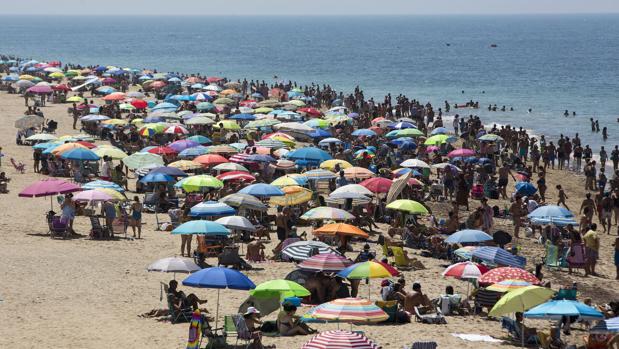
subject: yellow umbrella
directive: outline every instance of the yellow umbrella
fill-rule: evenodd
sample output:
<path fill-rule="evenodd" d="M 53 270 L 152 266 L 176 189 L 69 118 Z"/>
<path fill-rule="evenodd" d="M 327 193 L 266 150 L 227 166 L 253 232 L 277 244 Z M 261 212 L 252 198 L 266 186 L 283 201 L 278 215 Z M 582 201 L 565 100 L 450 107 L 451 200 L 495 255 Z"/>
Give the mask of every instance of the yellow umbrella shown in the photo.
<path fill-rule="evenodd" d="M 232 94 L 234 94 L 239 93 L 233 89 L 227 89 L 222 91 L 218 94 L 225 96 Z"/>
<path fill-rule="evenodd" d="M 50 74 L 49 73 L 49 77 L 54 78 L 64 78 L 64 74 L 60 72 L 54 72 Z"/>
<path fill-rule="evenodd" d="M 299 186 L 300 183 L 292 177 L 288 175 L 284 175 L 271 182 L 271 185 L 282 187 L 295 186 Z"/>
<path fill-rule="evenodd" d="M 107 156 L 113 159 L 120 160 L 121 160 L 128 156 L 125 152 L 118 148 L 110 146 L 100 146 L 92 150 L 96 154 L 100 157 Z"/>
<path fill-rule="evenodd" d="M 66 102 L 73 102 L 80 103 L 84 102 L 84 99 L 81 97 L 77 96 L 73 96 L 66 99 Z"/>
<path fill-rule="evenodd" d="M 233 120 L 224 120 L 214 124 L 213 127 L 218 128 L 220 127 L 220 124 L 222 124 L 224 129 L 231 130 L 239 130 L 241 129 L 239 125 Z"/>
<path fill-rule="evenodd" d="M 77 143 L 65 143 L 55 148 L 50 152 L 55 155 L 59 155 L 66 151 L 77 148 L 89 149 L 87 147 L 81 144 Z"/>
<path fill-rule="evenodd" d="M 336 159 L 333 159 L 324 161 L 320 164 L 320 168 L 325 169 L 332 171 L 335 167 L 338 163 L 341 169 L 346 169 L 352 167 L 352 164 L 344 160 Z"/>
<path fill-rule="evenodd" d="M 26 80 L 30 81 L 34 79 L 34 76 L 27 74 L 22 74 L 24 75 L 20 75 L 19 78 L 21 80 Z"/>
<path fill-rule="evenodd" d="M 281 189 L 286 194 L 283 196 L 279 196 L 271 197 L 270 201 L 270 205 L 275 206 L 287 206 L 298 205 L 306 202 L 311 200 L 313 192 L 310 190 L 302 187 L 298 186 L 288 186 Z"/>
<path fill-rule="evenodd" d="M 128 122 L 127 120 L 123 119 L 108 119 L 110 120 L 105 120 L 100 123 L 107 125 L 111 125 L 122 126 L 127 124 Z"/>
<path fill-rule="evenodd" d="M 185 160 L 178 160 L 167 165 L 170 167 L 174 167 L 184 171 L 197 169 L 202 168 L 202 164 L 193 161 Z"/>
<path fill-rule="evenodd" d="M 143 119 L 141 118 L 136 118 L 132 120 L 131 119 L 131 124 L 134 125 L 144 124 L 143 123 Z"/>
<path fill-rule="evenodd" d="M 95 188 L 93 189 L 102 192 L 103 192 L 109 195 L 115 200 L 122 201 L 126 201 L 127 199 L 123 194 L 113 189 L 109 188 Z"/>

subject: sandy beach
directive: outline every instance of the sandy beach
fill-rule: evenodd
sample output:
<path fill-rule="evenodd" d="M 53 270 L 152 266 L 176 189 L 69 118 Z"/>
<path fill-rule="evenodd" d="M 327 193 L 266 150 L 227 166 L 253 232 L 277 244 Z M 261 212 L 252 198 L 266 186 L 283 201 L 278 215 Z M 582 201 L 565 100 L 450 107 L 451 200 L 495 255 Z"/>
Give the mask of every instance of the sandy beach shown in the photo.
<path fill-rule="evenodd" d="M 39 345 L 48 348 L 120 348 L 146 345 L 151 348 L 185 348 L 188 324 L 174 325 L 137 316 L 156 308 L 166 308 L 165 297 L 160 301 L 160 283 L 170 281 L 171 274 L 146 272 L 146 265 L 157 259 L 179 254 L 180 238 L 163 231 L 155 231 L 155 215 L 144 215 L 143 239 L 104 241 L 86 239 L 90 225 L 86 217 L 77 217 L 75 229 L 82 237 L 68 240 L 49 239 L 45 215 L 50 205 L 49 198 L 18 198 L 17 193 L 29 184 L 44 177 L 32 171 L 32 151 L 29 146 L 16 146 L 14 121 L 24 115 L 24 98 L 2 92 L 0 96 L 0 114 L 4 121 L 0 125 L 0 136 L 3 156 L 2 169 L 11 179 L 9 193 L 0 195 L 0 230 L 3 238 L 0 247 L 0 300 L 0 348 L 31 348 Z M 386 348 L 400 348 L 415 341 L 435 340 L 441 348 L 496 348 L 497 344 L 465 341 L 450 335 L 454 333 L 484 334 L 499 338 L 506 336 L 499 323 L 476 316 L 449 316 L 447 325 L 430 325 L 415 323 L 396 325 L 365 325 L 353 327 Z M 599 277 L 582 277 L 582 270 L 571 276 L 566 272 L 544 269 L 545 281 L 551 281 L 554 289 L 577 282 L 581 300 L 589 296 L 598 305 L 619 297 L 619 281 L 614 281 L 613 249 L 611 245 L 617 235 L 600 234 L 601 246 L 598 268 Z M 466 282 L 439 277 L 449 262 L 417 256 L 418 251 L 410 250 L 409 255 L 416 255 L 428 269 L 403 273 L 408 285 L 419 280 L 428 296 L 439 296 L 447 285 L 453 285 L 459 293 L 466 293 Z M 566 171 L 548 170 L 548 202 L 556 202 L 555 184 L 560 183 L 569 195 L 568 205 L 576 212 L 584 195 L 584 177 Z M 258 269 L 245 273 L 256 283 L 285 276 L 295 266 L 290 263 L 268 262 L 254 265 Z M 49 104 L 42 109 L 46 117 L 60 122 L 56 135 L 74 134 L 66 104 Z M 233 314 L 248 294 L 244 291 L 224 290 L 219 314 Z M 521 239 L 521 252 L 528 260 L 527 270 L 542 260 L 543 246 L 531 239 Z M 310 336 L 264 338 L 264 344 L 284 348 L 299 348 Z M 209 300 L 207 307 L 214 316 L 215 290 L 182 288 Z M 26 174 L 18 174 L 8 161 L 12 157 L 26 164 Z M 447 203 L 429 202 L 433 211 L 444 217 L 448 209 Z M 495 229 L 514 231 L 510 220 L 495 219 Z M 579 343 L 586 333 L 575 326 L 569 341 Z M 546 321 L 526 321 L 540 328 L 548 328 L 550 323 Z M 319 330 L 336 329 L 336 324 L 314 325 Z M 509 206 L 508 201 L 491 199 L 490 205 Z M 372 282 L 372 297 L 378 296 L 379 282 Z M 360 294 L 367 294 L 366 285 L 362 284 Z M 379 246 L 373 244 L 371 248 L 381 255 Z M 354 249 L 358 252 L 362 246 L 357 244 Z M 492 120 L 482 120 L 488 125 Z M 275 245 L 267 246 L 267 252 Z M 178 281 L 185 275 L 177 275 Z"/>

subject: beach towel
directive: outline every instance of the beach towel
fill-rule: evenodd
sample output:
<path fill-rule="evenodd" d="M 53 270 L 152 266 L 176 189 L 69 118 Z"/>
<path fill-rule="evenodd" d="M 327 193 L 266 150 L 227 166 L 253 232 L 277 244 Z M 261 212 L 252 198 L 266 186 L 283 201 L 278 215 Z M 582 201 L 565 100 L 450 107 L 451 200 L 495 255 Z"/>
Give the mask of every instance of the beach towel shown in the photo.
<path fill-rule="evenodd" d="M 567 259 L 568 265 L 572 268 L 583 268 L 585 264 L 585 249 L 584 244 L 573 244 L 570 249 L 568 253 Z"/>
<path fill-rule="evenodd" d="M 488 335 L 472 334 L 452 333 L 452 336 L 463 339 L 463 340 L 477 342 L 486 342 L 499 343 L 503 342 L 502 340 L 494 338 Z"/>
<path fill-rule="evenodd" d="M 188 340 L 186 348 L 189 349 L 199 349 L 200 343 L 201 330 L 202 320 L 200 310 L 193 311 L 191 322 L 190 321 Z"/>

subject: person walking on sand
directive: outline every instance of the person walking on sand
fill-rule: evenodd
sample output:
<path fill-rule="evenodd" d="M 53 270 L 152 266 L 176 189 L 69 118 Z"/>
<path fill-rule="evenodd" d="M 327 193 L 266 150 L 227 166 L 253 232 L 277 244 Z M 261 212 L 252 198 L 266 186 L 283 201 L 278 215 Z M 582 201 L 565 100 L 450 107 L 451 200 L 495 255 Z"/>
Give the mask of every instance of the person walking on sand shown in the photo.
<path fill-rule="evenodd" d="M 616 171 L 619 167 L 619 146 L 615 145 L 614 149 L 611 152 L 610 158 L 613 164 L 613 170 Z"/>
<path fill-rule="evenodd" d="M 498 179 L 498 185 L 497 185 L 503 199 L 507 199 L 507 195 L 506 191 L 507 185 L 508 187 L 509 180 L 508 176 L 511 176 L 514 180 L 515 181 L 516 180 L 510 169 L 510 167 L 508 163 L 504 162 L 498 171 L 499 178 Z"/>
<path fill-rule="evenodd" d="M 526 214 L 527 210 L 521 201 L 520 195 L 516 195 L 515 199 L 510 208 L 510 212 L 512 216 L 514 227 L 514 236 L 519 239 L 519 234 L 520 228 L 522 224 L 522 217 Z"/>
<path fill-rule="evenodd" d="M 564 200 L 569 199 L 562 187 L 561 185 L 557 185 L 556 188 L 558 191 L 558 201 L 557 206 L 559 206 L 562 204 L 565 208 L 569 210 L 569 208 Z"/>
<path fill-rule="evenodd" d="M 597 227 L 596 223 L 592 223 L 589 230 L 584 234 L 583 239 L 585 246 L 586 253 L 585 270 L 585 276 L 592 275 L 597 276 L 595 269 L 599 255 L 599 237 L 596 231 Z"/>
<path fill-rule="evenodd" d="M 136 238 L 136 227 L 137 229 L 137 239 L 141 238 L 142 213 L 143 206 L 140 201 L 138 196 L 134 196 L 134 201 L 131 205 L 131 225 L 133 233 L 133 237 Z"/>
<path fill-rule="evenodd" d="M 600 221 L 603 227 L 604 231 L 608 234 L 610 234 L 612 224 L 613 202 L 609 194 L 610 193 L 604 193 L 600 203 L 601 214 L 600 215 Z"/>
<path fill-rule="evenodd" d="M 616 270 L 616 275 L 615 280 L 619 280 L 619 238 L 618 236 L 615 240 L 614 244 L 613 242 L 614 250 L 614 263 Z"/>

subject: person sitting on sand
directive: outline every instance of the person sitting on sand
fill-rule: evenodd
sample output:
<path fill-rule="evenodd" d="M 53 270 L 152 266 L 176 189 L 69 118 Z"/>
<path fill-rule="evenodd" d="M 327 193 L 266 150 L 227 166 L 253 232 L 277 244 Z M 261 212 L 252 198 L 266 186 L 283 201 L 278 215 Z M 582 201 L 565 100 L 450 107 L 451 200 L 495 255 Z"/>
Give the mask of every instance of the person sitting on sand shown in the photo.
<path fill-rule="evenodd" d="M 258 240 L 255 240 L 248 243 L 247 246 L 246 258 L 248 261 L 255 262 L 259 262 L 264 261 L 266 260 L 264 251 L 265 247 L 263 242 Z"/>
<path fill-rule="evenodd" d="M 8 193 L 8 183 L 11 179 L 7 177 L 5 172 L 0 172 L 0 193 Z"/>
<path fill-rule="evenodd" d="M 297 308 L 295 305 L 286 302 L 283 306 L 283 310 L 278 314 L 277 319 L 277 324 L 280 335 L 285 336 L 305 335 L 315 333 L 316 331 L 310 328 L 305 324 L 299 321 L 300 317 L 295 315 Z"/>
<path fill-rule="evenodd" d="M 171 280 L 169 283 L 168 296 L 170 303 L 174 306 L 175 310 L 179 310 L 190 307 L 194 310 L 199 309 L 199 305 L 207 303 L 207 300 L 201 300 L 194 294 L 185 295 L 184 292 L 177 289 L 179 283 L 175 280 Z"/>
<path fill-rule="evenodd" d="M 434 308 L 433 307 L 432 303 L 428 297 L 422 292 L 420 283 L 415 282 L 412 286 L 412 292 L 406 292 L 404 299 L 404 305 L 403 303 L 404 310 L 410 314 L 414 314 L 415 310 L 414 308 L 417 307 L 423 312 L 426 312 Z"/>

